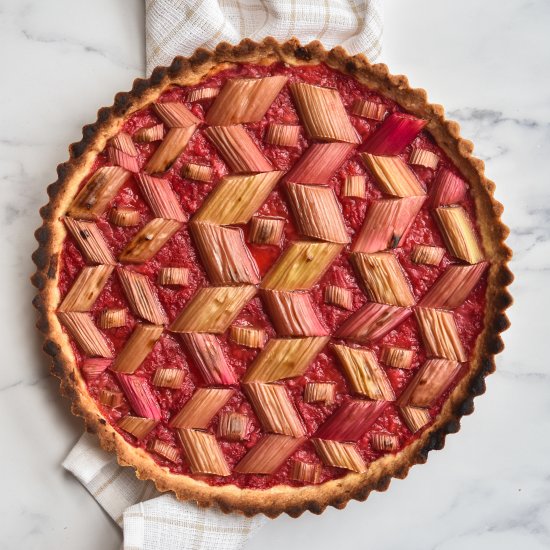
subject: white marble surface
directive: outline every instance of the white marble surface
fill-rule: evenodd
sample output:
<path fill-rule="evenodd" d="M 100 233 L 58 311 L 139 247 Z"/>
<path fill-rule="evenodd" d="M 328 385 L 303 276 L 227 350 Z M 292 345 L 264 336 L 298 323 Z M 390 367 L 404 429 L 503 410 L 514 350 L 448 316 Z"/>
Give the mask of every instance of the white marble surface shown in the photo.
<path fill-rule="evenodd" d="M 352 503 L 343 511 L 329 510 L 319 518 L 309 514 L 296 521 L 285 517 L 269 523 L 249 545 L 249 549 L 316 548 L 439 550 L 546 549 L 550 547 L 550 384 L 547 353 L 550 262 L 550 66 L 550 3 L 546 0 L 485 1 L 469 0 L 386 0 L 385 60 L 395 73 L 408 73 L 413 84 L 427 88 L 433 101 L 445 104 L 452 117 L 462 123 L 463 134 L 475 141 L 478 156 L 486 160 L 488 175 L 498 183 L 497 196 L 507 207 L 505 220 L 513 230 L 509 242 L 516 254 L 512 266 L 517 278 L 512 288 L 516 303 L 510 313 L 513 328 L 505 334 L 506 352 L 498 359 L 498 370 L 488 381 L 488 393 L 477 400 L 475 416 L 465 418 L 461 432 L 449 438 L 444 450 L 431 455 L 427 465 L 414 468 L 405 481 L 394 481 L 389 492 L 372 495 L 366 503 Z M 81 426 L 58 396 L 57 383 L 47 375 L 46 359 L 41 355 L 30 302 L 33 294 L 28 278 L 33 268 L 29 257 L 35 246 L 32 233 L 39 223 L 38 209 L 45 201 L 45 185 L 55 179 L 55 166 L 67 158 L 66 145 L 79 139 L 81 126 L 95 119 L 96 108 L 110 103 L 115 92 L 128 88 L 144 68 L 143 7 L 141 1 L 0 0 L 0 122 L 1 333 L 2 365 L 0 372 L 0 472 L 2 495 L 0 502 L 0 549 L 118 549 L 122 534 L 78 483 L 61 469 L 60 462 L 80 434 Z"/>

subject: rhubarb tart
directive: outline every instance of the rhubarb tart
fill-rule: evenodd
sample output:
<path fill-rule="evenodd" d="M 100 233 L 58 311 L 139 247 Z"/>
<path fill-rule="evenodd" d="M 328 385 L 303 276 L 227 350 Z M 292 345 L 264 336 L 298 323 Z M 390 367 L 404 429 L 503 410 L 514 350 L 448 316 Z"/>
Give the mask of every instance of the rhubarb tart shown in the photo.
<path fill-rule="evenodd" d="M 160 491 L 172 490 L 179 498 L 248 514 L 319 513 L 329 505 L 341 508 L 351 499 L 364 500 L 372 490 L 385 490 L 392 477 L 404 477 L 412 464 L 425 462 L 429 450 L 442 447 L 447 433 L 458 431 L 460 417 L 473 411 L 473 397 L 484 391 L 484 377 L 494 369 L 494 355 L 503 348 L 499 334 L 509 325 L 503 310 L 512 302 L 505 287 L 511 282 L 501 205 L 493 199 L 494 185 L 483 175 L 483 163 L 472 157 L 472 144 L 460 138 L 457 124 L 445 120 L 442 107 L 427 103 L 425 91 L 410 88 L 406 77 L 390 75 L 384 65 L 372 65 L 362 56 L 348 56 L 343 50 L 268 39 L 261 43 L 221 44 L 214 52 L 199 50 L 191 58 L 176 58 L 170 67 L 156 69 L 149 80 L 136 80 L 131 92 L 118 94 L 112 107 L 99 110 L 97 122 L 84 128 L 82 141 L 70 147 L 70 160 L 58 167 L 59 180 L 49 187 L 50 202 L 41 211 L 45 223 L 36 233 L 40 248 L 35 252 L 38 323 L 63 390 L 105 449 L 117 452 L 119 463 L 134 467 L 139 478 L 153 480 Z"/>

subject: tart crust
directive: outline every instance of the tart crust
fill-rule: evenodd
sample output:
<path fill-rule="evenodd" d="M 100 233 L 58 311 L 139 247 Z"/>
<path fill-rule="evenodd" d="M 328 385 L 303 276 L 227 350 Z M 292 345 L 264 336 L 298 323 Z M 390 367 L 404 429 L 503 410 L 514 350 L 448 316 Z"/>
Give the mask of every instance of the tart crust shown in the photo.
<path fill-rule="evenodd" d="M 294 39 L 281 43 L 270 37 L 258 43 L 246 39 L 236 46 L 220 43 L 213 52 L 200 48 L 190 58 L 176 57 L 170 66 L 156 68 L 149 79 L 136 79 L 130 92 L 116 94 L 113 106 L 99 109 L 96 123 L 83 127 L 83 139 L 69 147 L 70 159 L 57 167 L 58 179 L 48 187 L 49 203 L 41 209 L 43 224 L 35 233 L 39 246 L 32 256 L 37 269 L 31 280 L 38 291 L 33 303 L 39 314 L 37 326 L 44 336 L 43 350 L 51 357 L 51 372 L 60 379 L 61 393 L 72 400 L 72 413 L 83 418 L 88 431 L 97 433 L 103 450 L 116 451 L 119 464 L 134 467 L 137 478 L 153 480 L 159 491 L 173 491 L 179 500 L 191 500 L 202 506 L 217 505 L 224 512 L 240 512 L 248 516 L 260 513 L 272 518 L 284 513 L 296 518 L 307 510 L 319 515 L 328 505 L 343 509 L 350 499 L 364 501 L 373 490 L 385 491 L 393 477 L 404 478 L 412 465 L 426 462 L 429 451 L 443 448 L 446 435 L 460 430 L 460 417 L 474 412 L 473 398 L 485 392 L 484 378 L 495 370 L 494 356 L 504 348 L 500 334 L 510 326 L 505 311 L 513 301 L 506 288 L 514 278 L 508 267 L 511 251 L 504 242 L 510 230 L 500 220 L 503 208 L 493 197 L 495 185 L 484 176 L 484 162 L 472 156 L 473 144 L 459 136 L 459 124 L 446 120 L 442 106 L 428 103 L 425 90 L 411 88 L 405 75 L 391 75 L 384 64 L 371 65 L 364 55 L 349 56 L 340 46 L 328 51 L 317 41 L 304 45 Z M 480 234 L 491 265 L 488 276 L 484 328 L 477 340 L 469 370 L 452 392 L 435 421 L 419 438 L 396 454 L 386 455 L 370 464 L 366 474 L 349 473 L 343 477 L 318 485 L 299 487 L 280 485 L 267 489 L 242 489 L 234 485 L 214 486 L 187 476 L 174 474 L 157 464 L 148 453 L 129 444 L 105 419 L 88 393 L 85 382 L 77 367 L 67 335 L 63 333 L 55 312 L 60 302 L 58 286 L 59 266 L 57 261 L 67 232 L 59 218 L 71 202 L 83 177 L 88 173 L 96 156 L 120 129 L 126 116 L 154 101 L 171 85 L 192 85 L 219 71 L 241 63 L 270 64 L 278 61 L 293 65 L 309 65 L 323 63 L 353 78 L 392 99 L 409 112 L 428 121 L 426 129 L 470 183 Z"/>

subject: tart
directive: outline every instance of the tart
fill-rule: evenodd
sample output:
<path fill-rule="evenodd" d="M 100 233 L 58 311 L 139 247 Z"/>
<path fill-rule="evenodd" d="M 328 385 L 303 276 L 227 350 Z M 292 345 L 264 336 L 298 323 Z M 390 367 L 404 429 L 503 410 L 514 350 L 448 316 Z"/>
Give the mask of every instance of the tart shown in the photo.
<path fill-rule="evenodd" d="M 430 449 L 442 449 L 446 434 L 458 431 L 460 417 L 473 411 L 473 397 L 484 392 L 484 377 L 494 370 L 493 356 L 504 348 L 499 334 L 509 326 L 504 310 L 510 305 L 507 230 L 500 220 L 502 206 L 493 199 L 494 186 L 483 174 L 483 162 L 472 157 L 472 144 L 460 138 L 457 124 L 445 120 L 442 107 L 428 104 L 424 90 L 411 89 L 404 76 L 391 76 L 384 65 L 372 65 L 362 56 L 349 56 L 340 47 L 327 52 L 319 43 L 266 41 L 219 45 L 214 52 L 199 50 L 190 58 L 177 57 L 169 68 L 157 68 L 149 80 L 136 80 L 132 92 L 117 94 L 113 107 L 100 109 L 96 123 L 84 128 L 82 141 L 70 147 L 70 160 L 58 167 L 59 180 L 49 187 L 50 202 L 41 211 L 45 223 L 36 233 L 40 248 L 35 252 L 38 324 L 63 391 L 106 450 L 116 451 L 120 463 L 134 467 L 139 478 L 153 480 L 159 490 L 227 511 L 298 516 L 306 509 L 319 514 L 329 505 L 341 508 L 351 499 L 365 500 L 372 490 L 386 490 L 392 477 L 404 478 L 412 464 L 425 462 Z"/>

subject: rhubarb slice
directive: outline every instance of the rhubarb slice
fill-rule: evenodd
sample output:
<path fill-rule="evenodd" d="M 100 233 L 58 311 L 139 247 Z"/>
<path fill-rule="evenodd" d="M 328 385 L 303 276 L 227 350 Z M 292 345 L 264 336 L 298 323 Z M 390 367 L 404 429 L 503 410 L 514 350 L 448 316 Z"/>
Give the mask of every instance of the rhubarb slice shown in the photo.
<path fill-rule="evenodd" d="M 374 449 L 378 451 L 385 452 L 393 452 L 399 450 L 399 440 L 398 436 L 392 434 L 374 433 L 371 436 L 371 444 Z"/>
<path fill-rule="evenodd" d="M 386 118 L 382 124 L 364 143 L 361 149 L 373 155 L 388 156 L 398 155 L 411 143 L 426 124 L 426 121 L 407 114 L 396 112 Z"/>
<path fill-rule="evenodd" d="M 82 373 L 87 381 L 93 380 L 97 378 L 109 367 L 112 362 L 112 359 L 98 358 L 85 358 L 82 363 L 81 368 Z"/>
<path fill-rule="evenodd" d="M 155 178 L 146 174 L 139 174 L 136 178 L 138 182 L 140 190 L 145 200 L 149 206 L 155 217 L 183 222 L 187 221 L 188 217 L 182 208 L 179 200 L 167 180 L 159 178 Z"/>
<path fill-rule="evenodd" d="M 263 348 L 267 339 L 267 335 L 264 329 L 233 325 L 230 328 L 230 338 L 236 343 L 245 347 L 252 348 Z"/>
<path fill-rule="evenodd" d="M 233 126 L 212 126 L 206 129 L 204 133 L 210 140 L 218 150 L 220 154 L 232 172 L 241 173 L 270 172 L 274 169 L 269 162 L 243 127 L 238 125 Z"/>
<path fill-rule="evenodd" d="M 410 407 L 402 407 L 400 411 L 404 421 L 407 426 L 412 433 L 416 433 L 424 427 L 431 421 L 431 417 L 429 413 L 426 409 Z"/>
<path fill-rule="evenodd" d="M 213 418 L 234 394 L 234 390 L 226 388 L 198 388 L 195 392 L 182 408 L 170 421 L 170 427 L 175 428 L 185 428 L 206 429 L 209 425 Z"/>
<path fill-rule="evenodd" d="M 149 159 L 144 169 L 146 172 L 151 174 L 165 172 L 172 166 L 185 149 L 195 131 L 196 127 L 195 125 L 183 128 L 171 128 L 167 133 L 157 149 Z"/>
<path fill-rule="evenodd" d="M 366 176 L 362 175 L 347 175 L 342 187 L 342 191 L 341 193 L 343 197 L 366 198 Z"/>
<path fill-rule="evenodd" d="M 257 356 L 246 372 L 242 380 L 244 383 L 255 382 L 271 382 L 301 376 L 324 347 L 328 341 L 329 337 L 310 337 L 306 338 L 278 339 L 270 339 L 265 347 Z"/>
<path fill-rule="evenodd" d="M 111 265 L 115 264 L 115 260 L 110 249 L 104 239 L 103 235 L 97 225 L 93 222 L 78 221 L 71 218 L 65 217 L 64 222 L 87 261 L 94 264 L 107 264 Z"/>
<path fill-rule="evenodd" d="M 175 389 L 181 388 L 184 382 L 185 378 L 185 373 L 183 370 L 174 368 L 160 368 L 156 370 L 152 381 L 154 386 Z"/>
<path fill-rule="evenodd" d="M 188 93 L 187 100 L 189 102 L 194 102 L 207 100 L 216 97 L 219 93 L 221 89 L 214 87 L 208 87 L 204 88 L 200 88 L 192 90 Z"/>
<path fill-rule="evenodd" d="M 308 293 L 300 292 L 287 292 L 263 291 L 262 296 L 271 320 L 279 336 L 325 336 L 329 334 L 328 329 L 322 323 L 312 305 L 311 297 Z"/>
<path fill-rule="evenodd" d="M 194 163 L 189 163 L 184 165 L 182 169 L 182 173 L 183 177 L 193 180 L 198 181 L 204 182 L 208 182 L 212 181 L 213 175 L 213 171 L 211 166 L 198 164 Z"/>
<path fill-rule="evenodd" d="M 86 356 L 110 358 L 113 356 L 110 347 L 110 343 L 104 335 L 99 330 L 94 323 L 90 314 L 81 312 L 58 312 L 58 318 L 72 336 Z"/>
<path fill-rule="evenodd" d="M 119 260 L 124 263 L 142 263 L 151 259 L 182 226 L 182 223 L 174 220 L 167 220 L 160 218 L 153 218 L 140 230 L 126 246 L 119 256 Z"/>
<path fill-rule="evenodd" d="M 337 409 L 317 430 L 315 437 L 335 441 L 358 441 L 371 427 L 382 413 L 389 402 L 383 401 L 350 400 Z"/>
<path fill-rule="evenodd" d="M 368 253 L 355 252 L 351 254 L 351 261 L 364 285 L 370 300 L 374 302 L 406 307 L 414 305 L 415 299 L 406 276 L 395 255 L 390 252 Z"/>
<path fill-rule="evenodd" d="M 424 196 L 426 192 L 414 173 L 400 157 L 393 157 L 375 156 L 364 152 L 361 157 L 367 167 L 375 178 L 382 192 L 394 196 L 403 197 Z"/>
<path fill-rule="evenodd" d="M 113 392 L 108 390 L 102 389 L 99 394 L 99 402 L 106 407 L 111 408 L 117 408 L 122 404 L 123 400 L 123 394 L 119 392 Z"/>
<path fill-rule="evenodd" d="M 460 206 L 453 206 L 451 207 L 443 207 L 435 209 L 435 217 L 447 247 L 450 254 L 471 264 L 475 264 L 483 261 L 483 255 L 472 223 L 465 209 Z"/>
<path fill-rule="evenodd" d="M 293 183 L 288 183 L 287 189 L 293 214 L 296 221 L 299 232 L 304 235 L 326 241 L 344 244 L 350 242 L 340 207 L 334 191 L 330 187 L 315 185 L 305 185 Z"/>
<path fill-rule="evenodd" d="M 351 110 L 352 114 L 360 117 L 378 121 L 382 121 L 386 115 L 387 109 L 385 105 L 371 101 L 359 99 L 356 99 L 353 104 Z"/>
<path fill-rule="evenodd" d="M 261 216 L 256 216 L 251 219 L 249 238 L 249 242 L 256 244 L 263 244 L 279 246 L 280 245 L 284 230 L 285 220 L 281 218 Z"/>
<path fill-rule="evenodd" d="M 217 431 L 218 437 L 230 441 L 244 441 L 247 437 L 250 420 L 246 415 L 234 412 L 229 413 L 220 413 Z"/>
<path fill-rule="evenodd" d="M 136 142 L 149 143 L 162 140 L 164 136 L 164 124 L 156 124 L 156 125 L 139 129 L 134 133 L 133 138 Z"/>
<path fill-rule="evenodd" d="M 429 357 L 438 357 L 463 362 L 467 361 L 468 357 L 462 345 L 454 318 L 452 312 L 421 307 L 415 310 L 416 319 L 417 319 L 424 344 Z"/>
<path fill-rule="evenodd" d="M 324 299 L 326 304 L 333 305 L 339 307 L 343 309 L 349 310 L 353 309 L 353 292 L 349 289 L 331 285 L 325 287 L 324 295 Z"/>
<path fill-rule="evenodd" d="M 155 428 L 159 421 L 148 418 L 142 418 L 129 415 L 122 418 L 117 424 L 119 428 L 134 436 L 139 440 L 143 439 Z"/>
<path fill-rule="evenodd" d="M 280 170 L 252 175 L 227 176 L 222 179 L 208 196 L 193 217 L 193 222 L 206 222 L 219 225 L 246 224 L 266 200 L 283 174 Z"/>
<path fill-rule="evenodd" d="M 288 459 L 306 440 L 305 438 L 296 438 L 283 435 L 265 434 L 255 446 L 251 448 L 248 452 L 234 468 L 234 472 L 245 474 L 265 474 L 267 475 L 276 473 Z"/>
<path fill-rule="evenodd" d="M 476 285 L 488 267 L 488 262 L 482 262 L 477 264 L 462 266 L 457 265 L 449 266 L 423 297 L 419 304 L 422 307 L 431 308 L 454 309 L 462 305 Z"/>
<path fill-rule="evenodd" d="M 318 282 L 341 251 L 344 245 L 325 242 L 301 241 L 293 241 L 289 245 L 264 277 L 260 286 L 264 289 L 275 290 L 308 290 Z"/>
<path fill-rule="evenodd" d="M 131 375 L 125 374 L 118 374 L 118 380 L 123 391 L 130 404 L 131 409 L 139 416 L 145 418 L 149 418 L 159 421 L 162 417 L 162 413 L 156 397 L 146 379 Z"/>
<path fill-rule="evenodd" d="M 197 117 L 182 103 L 168 102 L 153 104 L 153 108 L 158 117 L 159 117 L 168 128 L 185 128 L 199 124 L 202 121 Z"/>
<path fill-rule="evenodd" d="M 286 76 L 279 75 L 262 78 L 242 79 L 231 79 L 226 81 L 217 97 L 208 111 L 206 117 L 207 124 L 223 126 L 260 121 L 263 117 L 281 90 L 288 80 Z"/>
<path fill-rule="evenodd" d="M 251 383 L 246 385 L 244 389 L 264 430 L 268 432 L 299 437 L 305 435 L 305 429 L 299 415 L 284 386 L 276 384 Z"/>
<path fill-rule="evenodd" d="M 411 260 L 417 264 L 438 266 L 445 255 L 445 249 L 441 247 L 424 245 L 415 245 L 412 250 L 411 255 Z"/>
<path fill-rule="evenodd" d="M 134 157 L 138 156 L 138 152 L 131 137 L 127 132 L 121 132 L 109 140 L 109 145 L 114 148 L 123 152 L 130 156 Z"/>
<path fill-rule="evenodd" d="M 122 185 L 124 184 L 130 175 L 130 172 L 120 167 L 106 166 L 98 169 L 86 183 L 75 197 L 68 210 L 67 214 L 71 217 L 85 219 L 95 219 L 101 216 L 105 211 L 112 200 L 117 194 Z"/>
<path fill-rule="evenodd" d="M 332 345 L 332 348 L 339 360 L 353 393 L 375 400 L 386 401 L 395 401 L 395 395 L 391 384 L 384 371 L 379 365 L 375 355 L 372 351 L 365 349 L 353 348 L 343 345 Z"/>
<path fill-rule="evenodd" d="M 140 215 L 139 211 L 133 208 L 120 208 L 116 207 L 111 209 L 109 216 L 110 222 L 117 226 L 122 227 L 130 227 L 135 226 L 140 224 Z"/>
<path fill-rule="evenodd" d="M 127 310 L 124 308 L 120 308 L 118 309 L 106 309 L 102 310 L 98 319 L 98 326 L 103 329 L 118 328 L 126 325 L 127 321 Z"/>
<path fill-rule="evenodd" d="M 238 380 L 228 364 L 224 355 L 220 344 L 216 337 L 212 334 L 188 333 L 190 334 L 182 334 L 181 337 L 194 363 L 199 370 L 206 384 L 230 385 L 236 384 Z"/>
<path fill-rule="evenodd" d="M 443 359 L 428 359 L 415 375 L 399 398 L 399 404 L 402 406 L 411 406 L 415 407 L 428 408 L 432 407 L 441 396 L 450 386 L 459 372 L 461 367 L 459 362 Z"/>
<path fill-rule="evenodd" d="M 220 334 L 227 330 L 242 309 L 254 296 L 257 290 L 252 284 L 238 287 L 203 287 L 194 295 L 170 326 L 171 331 L 175 332 L 192 333 L 190 332 Z"/>
<path fill-rule="evenodd" d="M 381 355 L 381 360 L 386 366 L 401 369 L 411 369 L 414 355 L 414 351 L 411 349 L 407 349 L 391 346 L 384 346 Z"/>
<path fill-rule="evenodd" d="M 304 461 L 293 460 L 291 464 L 290 473 L 290 477 L 292 480 L 302 482 L 308 484 L 316 484 L 320 482 L 321 472 L 322 468 L 321 464 L 310 463 L 302 462 Z"/>
<path fill-rule="evenodd" d="M 120 167 L 133 173 L 138 173 L 140 169 L 137 156 L 132 156 L 118 149 L 110 146 L 107 150 L 110 162 L 115 166 Z"/>
<path fill-rule="evenodd" d="M 311 440 L 318 454 L 325 465 L 344 469 L 360 473 L 366 472 L 368 467 L 355 445 L 348 443 L 342 443 L 335 441 L 316 439 Z"/>
<path fill-rule="evenodd" d="M 291 125 L 270 123 L 266 134 L 265 141 L 270 144 L 278 146 L 293 147 L 298 147 L 300 131 L 300 126 L 295 125 Z"/>
<path fill-rule="evenodd" d="M 202 431 L 186 429 L 180 429 L 177 432 L 186 456 L 187 461 L 190 469 L 193 474 L 207 474 L 221 476 L 229 476 L 231 472 L 220 447 L 214 435 Z"/>
<path fill-rule="evenodd" d="M 92 267 L 84 267 L 79 274 L 59 307 L 58 311 L 76 311 L 85 312 L 90 310 L 104 287 L 114 268 L 112 265 L 99 265 Z"/>
<path fill-rule="evenodd" d="M 151 452 L 153 452 L 162 457 L 172 462 L 177 462 L 180 456 L 179 450 L 171 445 L 159 439 L 155 439 L 148 444 L 147 449 Z"/>
<path fill-rule="evenodd" d="M 330 382 L 308 382 L 304 389 L 304 403 L 321 403 L 324 405 L 331 405 L 335 402 L 336 392 L 336 387 L 334 383 Z"/>
<path fill-rule="evenodd" d="M 336 333 L 337 337 L 351 340 L 361 343 L 372 342 L 383 337 L 410 316 L 412 312 L 409 308 L 396 307 L 391 305 L 372 303 L 368 303 L 351 315 L 339 328 Z"/>
<path fill-rule="evenodd" d="M 290 83 L 290 88 L 300 117 L 308 137 L 315 140 L 330 141 L 339 141 L 357 144 L 360 139 L 349 119 L 339 93 L 336 89 L 321 87 L 301 82 Z"/>
<path fill-rule="evenodd" d="M 162 326 L 146 324 L 137 324 L 125 345 L 116 358 L 111 370 L 118 372 L 130 374 L 134 373 L 141 365 L 146 358 L 151 352 L 164 331 Z"/>
<path fill-rule="evenodd" d="M 353 252 L 376 252 L 401 246 L 425 200 L 424 196 L 399 199 L 378 200 L 373 202 L 369 208 L 363 225 L 355 242 L 352 247 Z"/>
<path fill-rule="evenodd" d="M 409 160 L 410 164 L 421 166 L 435 170 L 437 167 L 439 162 L 439 158 L 436 154 L 431 151 L 424 149 L 417 148 L 413 148 Z"/>
<path fill-rule="evenodd" d="M 437 208 L 441 206 L 456 204 L 461 202 L 465 199 L 467 191 L 467 183 L 459 176 L 444 167 L 438 173 L 433 184 L 431 189 L 429 202 L 432 207 Z"/>
<path fill-rule="evenodd" d="M 127 269 L 117 268 L 117 273 L 127 300 L 133 313 L 157 325 L 167 324 L 168 320 L 165 312 L 159 300 L 154 287 L 147 276 Z"/>
<path fill-rule="evenodd" d="M 344 143 L 314 143 L 305 151 L 285 177 L 286 181 L 310 184 L 328 184 L 336 172 L 344 163 L 355 148 L 355 145 Z"/>
<path fill-rule="evenodd" d="M 180 267 L 164 267 L 159 269 L 157 280 L 158 284 L 162 285 L 187 286 L 189 283 L 189 279 L 190 271 L 188 268 Z"/>

